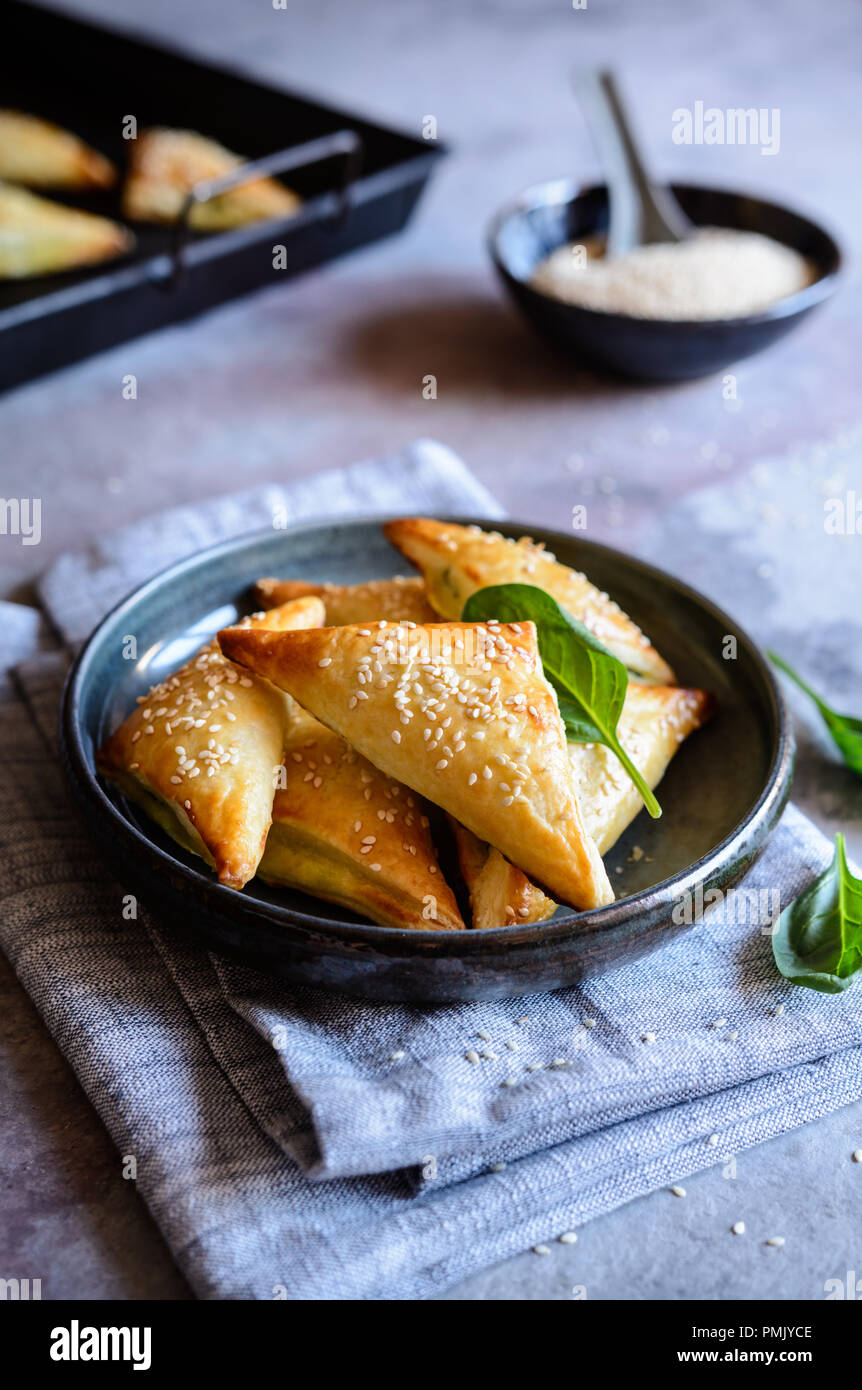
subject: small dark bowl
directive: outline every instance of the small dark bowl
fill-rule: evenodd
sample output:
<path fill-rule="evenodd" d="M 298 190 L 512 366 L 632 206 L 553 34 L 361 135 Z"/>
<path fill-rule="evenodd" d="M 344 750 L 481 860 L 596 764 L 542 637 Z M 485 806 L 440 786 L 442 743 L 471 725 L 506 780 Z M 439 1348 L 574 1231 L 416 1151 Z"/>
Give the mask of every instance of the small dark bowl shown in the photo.
<path fill-rule="evenodd" d="M 528 281 L 539 263 L 559 246 L 608 231 L 608 198 L 605 186 L 580 189 L 569 180 L 556 180 L 527 189 L 497 214 L 488 232 L 488 248 L 501 278 L 517 303 L 541 334 L 588 365 L 627 377 L 645 380 L 680 380 L 708 374 L 764 349 L 786 333 L 834 291 L 841 263 L 840 249 L 826 231 L 805 218 L 781 206 L 743 194 L 687 185 L 670 186 L 684 211 L 693 224 L 759 232 L 800 252 L 816 265 L 817 277 L 811 285 L 758 313 L 741 318 L 706 321 L 650 320 L 592 310 L 563 302 L 532 287 Z"/>
<path fill-rule="evenodd" d="M 761 851 L 785 804 L 792 774 L 793 745 L 778 684 L 756 646 L 718 608 L 679 581 L 637 560 L 578 537 L 510 523 L 495 523 L 508 536 L 532 535 L 549 546 L 562 561 L 584 571 L 631 614 L 675 668 L 681 682 L 711 690 L 717 698 L 717 716 L 684 744 L 659 787 L 664 816 L 653 822 L 642 813 L 604 859 L 619 899 L 608 907 L 578 914 L 567 907 L 545 923 L 463 932 L 400 930 L 370 924 L 319 900 L 253 880 L 242 893 L 220 886 L 199 859 L 187 854 L 95 774 L 95 751 L 150 686 L 183 663 L 215 631 L 251 608 L 249 586 L 263 574 L 346 583 L 405 572 L 404 560 L 389 547 L 377 519 L 304 525 L 231 541 L 184 560 L 143 585 L 103 620 L 77 659 L 66 685 L 59 727 L 63 764 L 92 832 L 121 884 L 181 932 L 207 947 L 289 980 L 383 1001 L 446 1002 L 526 994 L 566 985 L 677 938 L 672 909 L 684 893 L 736 884 Z M 123 637 L 130 632 L 137 636 L 138 661 L 122 660 Z M 737 634 L 737 660 L 722 659 L 725 636 Z M 636 844 L 645 852 L 634 863 L 631 852 Z"/>

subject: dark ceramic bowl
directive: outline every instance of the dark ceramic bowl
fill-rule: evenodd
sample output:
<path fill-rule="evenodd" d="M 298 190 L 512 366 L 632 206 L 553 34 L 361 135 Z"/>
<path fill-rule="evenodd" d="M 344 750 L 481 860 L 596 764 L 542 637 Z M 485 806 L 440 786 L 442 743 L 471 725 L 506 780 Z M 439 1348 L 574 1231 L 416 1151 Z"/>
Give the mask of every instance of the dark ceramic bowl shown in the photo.
<path fill-rule="evenodd" d="M 714 720 L 685 743 L 660 786 L 663 817 L 654 823 L 643 812 L 605 859 L 619 899 L 609 907 L 581 913 L 564 908 L 544 923 L 456 933 L 395 929 L 368 924 L 312 897 L 254 882 L 240 893 L 219 885 L 199 859 L 185 853 L 95 774 L 94 751 L 134 706 L 136 697 L 177 667 L 211 634 L 250 608 L 249 586 L 264 574 L 347 583 L 405 572 L 375 519 L 300 526 L 228 542 L 179 563 L 142 586 L 109 614 L 89 640 L 69 675 L 61 714 L 60 737 L 64 767 L 95 836 L 122 885 L 193 940 L 289 980 L 380 1000 L 443 1002 L 518 995 L 559 987 L 660 946 L 685 928 L 673 925 L 672 910 L 685 891 L 736 884 L 761 851 L 786 801 L 792 772 L 793 745 L 778 685 L 756 647 L 721 610 L 676 580 L 628 556 L 572 536 L 528 528 L 566 563 L 583 570 L 631 614 L 675 667 L 681 682 L 714 691 L 719 709 Z M 140 659 L 122 660 L 123 638 L 135 633 Z M 738 636 L 737 660 L 721 659 L 726 634 Z M 509 522 L 499 529 L 517 538 L 527 529 Z M 635 843 L 645 851 L 637 863 L 628 860 Z"/>
<path fill-rule="evenodd" d="M 697 226 L 711 226 L 759 232 L 800 252 L 815 264 L 818 278 L 808 287 L 761 312 L 741 318 L 710 321 L 647 320 L 583 308 L 563 302 L 530 286 L 529 280 L 539 263 L 559 246 L 607 231 L 608 200 L 605 186 L 580 189 L 570 180 L 556 180 L 528 189 L 497 213 L 488 233 L 488 248 L 501 278 L 520 308 L 541 334 L 588 365 L 631 378 L 649 380 L 679 380 L 708 374 L 764 349 L 787 332 L 834 291 L 841 262 L 840 250 L 828 233 L 805 218 L 781 206 L 746 195 L 689 185 L 670 186 L 688 218 Z"/>

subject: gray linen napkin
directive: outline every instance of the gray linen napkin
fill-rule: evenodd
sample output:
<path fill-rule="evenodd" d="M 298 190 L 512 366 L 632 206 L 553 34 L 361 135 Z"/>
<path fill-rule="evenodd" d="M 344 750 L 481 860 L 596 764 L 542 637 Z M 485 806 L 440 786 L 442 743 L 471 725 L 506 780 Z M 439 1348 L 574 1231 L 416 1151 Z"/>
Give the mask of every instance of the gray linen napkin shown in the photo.
<path fill-rule="evenodd" d="M 661 953 L 575 989 L 518 1001 L 432 1009 L 369 1005 L 275 984 L 259 974 L 182 946 L 144 912 L 131 923 L 121 916 L 122 887 L 109 879 L 65 793 L 56 763 L 54 731 L 62 658 L 49 653 L 25 661 L 0 707 L 0 838 L 7 863 L 0 941 L 123 1153 L 137 1157 L 139 1185 L 192 1287 L 203 1297 L 406 1298 L 432 1295 L 468 1273 L 862 1096 L 862 1004 L 855 992 L 830 1000 L 789 988 L 773 972 L 768 936 L 730 912 L 714 916 Z M 131 584 L 183 553 L 270 518 L 272 505 L 290 506 L 290 489 L 229 498 L 137 528 L 52 568 L 41 590 L 55 627 L 75 642 Z M 423 443 L 398 460 L 344 471 L 339 478 L 349 510 L 417 509 L 488 512 L 494 505 L 447 450 Z M 746 886 L 794 895 L 829 859 L 829 843 L 791 807 Z M 0 670 L 45 642 L 32 612 L 5 605 L 0 629 L 11 639 Z M 332 479 L 324 475 L 305 485 L 301 514 L 334 510 Z M 473 1065 L 466 1051 L 492 1053 Z"/>

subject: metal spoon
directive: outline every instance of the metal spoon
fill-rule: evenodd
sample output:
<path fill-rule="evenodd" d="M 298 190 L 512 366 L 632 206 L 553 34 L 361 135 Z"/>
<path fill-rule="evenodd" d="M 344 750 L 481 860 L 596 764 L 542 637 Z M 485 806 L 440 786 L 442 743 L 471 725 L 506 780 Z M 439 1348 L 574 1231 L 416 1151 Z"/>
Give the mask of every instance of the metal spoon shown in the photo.
<path fill-rule="evenodd" d="M 609 226 L 606 252 L 607 256 L 619 256 L 641 245 L 659 242 L 678 242 L 693 234 L 694 228 L 669 190 L 651 180 L 641 157 L 613 75 L 609 71 L 581 70 L 573 75 L 573 86 L 598 146 L 604 167 L 609 194 Z"/>

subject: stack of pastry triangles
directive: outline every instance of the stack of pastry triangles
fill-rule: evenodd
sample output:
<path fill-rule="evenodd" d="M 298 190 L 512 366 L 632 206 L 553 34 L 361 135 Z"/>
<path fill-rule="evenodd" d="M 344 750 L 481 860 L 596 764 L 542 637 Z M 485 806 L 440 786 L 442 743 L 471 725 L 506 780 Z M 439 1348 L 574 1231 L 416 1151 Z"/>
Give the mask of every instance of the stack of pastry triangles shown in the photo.
<path fill-rule="evenodd" d="M 490 584 L 524 580 L 547 589 L 640 676 L 629 685 L 617 733 L 650 787 L 656 785 L 680 744 L 709 715 L 709 696 L 673 685 L 673 672 L 631 620 L 605 594 L 529 541 L 515 542 L 477 528 L 419 519 L 390 523 L 386 534 L 421 569 L 421 577 L 344 586 L 264 579 L 256 592 L 269 611 L 229 630 L 151 696 L 106 745 L 101 766 L 128 789 L 169 803 L 173 832 L 214 864 L 224 882 L 240 888 L 254 873 L 353 909 L 387 926 L 463 928 L 454 888 L 446 882 L 432 837 L 446 832 L 438 811 L 445 812 L 474 928 L 527 924 L 551 915 L 558 902 L 587 910 L 613 900 L 602 858 L 640 809 L 640 796 L 614 755 L 601 745 L 567 744 L 555 693 L 544 676 L 532 623 L 463 623 L 458 617 L 469 593 Z M 216 791 L 222 822 L 214 831 L 195 797 Z M 244 739 L 241 726 L 247 716 L 256 726 Z"/>

